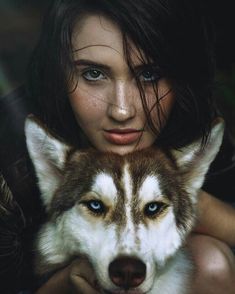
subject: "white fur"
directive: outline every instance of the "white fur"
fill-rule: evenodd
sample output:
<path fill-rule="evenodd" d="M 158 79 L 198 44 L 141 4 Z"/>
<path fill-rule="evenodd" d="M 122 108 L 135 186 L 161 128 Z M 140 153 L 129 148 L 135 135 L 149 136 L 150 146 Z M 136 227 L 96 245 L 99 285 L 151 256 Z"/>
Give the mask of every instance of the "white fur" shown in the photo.
<path fill-rule="evenodd" d="M 91 188 L 91 191 L 93 191 L 99 195 L 102 195 L 102 198 L 104 198 L 108 200 L 113 202 L 117 197 L 117 190 L 112 177 L 108 174 L 101 172 L 103 173 L 98 174 L 96 178 L 95 178 Z"/>
<path fill-rule="evenodd" d="M 99 217 L 89 216 L 88 208 L 84 207 L 84 204 L 79 202 L 54 220 L 49 220 L 41 229 L 37 237 L 36 250 L 42 257 L 42 265 L 49 267 L 55 267 L 70 261 L 71 257 L 82 255 L 88 256 L 95 270 L 97 278 L 102 288 L 111 291 L 120 291 L 117 293 L 125 293 L 114 285 L 109 277 L 108 269 L 111 262 L 121 254 L 138 257 L 147 267 L 146 280 L 137 288 L 135 293 L 162 294 L 188 294 L 188 284 L 192 268 L 190 260 L 181 247 L 187 232 L 179 232 L 176 223 L 174 204 L 170 202 L 165 213 L 157 221 L 149 220 L 145 223 L 135 224 L 132 216 L 133 206 L 133 188 L 135 181 L 130 174 L 128 161 L 123 168 L 122 185 L 124 189 L 125 204 L 123 213 L 126 221 L 122 224 L 115 223 L 105 223 L 103 216 Z M 44 203 L 48 206 L 57 188 L 60 184 L 61 175 L 58 174 L 58 169 L 62 172 L 65 161 L 65 154 L 69 147 L 50 136 L 36 123 L 29 119 L 26 124 L 27 145 L 38 177 Z M 191 200 L 196 202 L 196 192 L 201 186 L 209 166 L 221 144 L 223 127 L 219 124 L 214 127 L 208 145 L 204 151 L 200 151 L 199 143 L 194 143 L 180 151 L 173 151 L 179 166 L 189 173 L 186 187 L 193 195 Z M 96 176 L 91 187 L 91 192 L 97 194 L 98 199 L 109 205 L 109 211 L 115 210 L 118 200 L 118 191 L 111 174 L 102 172 Z M 143 206 L 152 201 L 161 200 L 164 195 L 161 190 L 158 177 L 147 174 L 137 194 L 140 201 L 139 211 L 143 211 Z"/>
<path fill-rule="evenodd" d="M 30 156 L 32 160 L 35 164 L 35 169 L 42 195 L 42 198 L 46 206 L 50 203 L 52 196 L 59 184 L 60 179 L 58 171 L 63 168 L 65 162 L 65 158 L 66 152 L 69 148 L 69 147 L 53 137 L 47 134 L 43 128 L 38 125 L 35 121 L 31 119 L 27 119 L 25 124 L 26 140 L 27 145 Z"/>
<path fill-rule="evenodd" d="M 205 175 L 208 170 L 210 165 L 214 159 L 220 148 L 222 141 L 223 136 L 224 124 L 222 120 L 218 119 L 215 123 L 213 127 L 208 141 L 206 147 L 203 149 L 201 149 L 201 139 L 185 147 L 180 150 L 174 150 L 173 153 L 176 157 L 177 163 L 181 169 L 183 169 L 187 171 L 192 175 L 188 177 L 188 180 L 185 187 L 192 197 L 192 201 L 196 202 L 195 195 L 197 195 L 197 190 L 200 189 L 204 181 Z"/>
<path fill-rule="evenodd" d="M 145 180 L 143 182 L 141 186 L 138 194 L 138 198 L 146 203 L 159 200 L 164 195 L 161 195 L 161 190 L 159 184 L 159 182 L 156 176 L 150 175 L 151 176 L 147 176 Z"/>
<path fill-rule="evenodd" d="M 124 209 L 123 213 L 125 214 L 126 218 L 126 225 L 124 229 L 123 227 L 123 232 L 122 236 L 119 241 L 117 255 L 120 254 L 131 254 L 131 251 L 134 246 L 135 242 L 134 226 L 133 221 L 131 215 L 133 189 L 133 185 L 131 177 L 129 171 L 129 165 L 125 163 L 123 170 L 123 176 L 122 180 L 124 188 L 126 200 Z"/>

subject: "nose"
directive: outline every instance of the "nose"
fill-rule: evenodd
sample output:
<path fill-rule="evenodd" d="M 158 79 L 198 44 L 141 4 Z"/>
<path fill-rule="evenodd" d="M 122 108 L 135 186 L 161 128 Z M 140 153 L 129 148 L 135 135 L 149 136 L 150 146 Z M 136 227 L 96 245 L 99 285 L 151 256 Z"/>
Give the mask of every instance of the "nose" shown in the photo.
<path fill-rule="evenodd" d="M 129 81 L 121 80 L 117 80 L 119 81 L 116 81 L 112 90 L 112 98 L 109 104 L 108 109 L 108 116 L 114 120 L 118 122 L 124 122 L 134 117 L 136 113 L 136 104 L 138 97 L 133 98 L 133 91 L 132 86 Z"/>
<path fill-rule="evenodd" d="M 109 266 L 109 275 L 112 282 L 117 286 L 126 290 L 131 289 L 129 288 L 137 287 L 141 284 L 142 284 L 145 279 L 146 275 L 146 265 L 140 260 L 135 258 L 129 257 L 122 257 L 115 259 Z"/>

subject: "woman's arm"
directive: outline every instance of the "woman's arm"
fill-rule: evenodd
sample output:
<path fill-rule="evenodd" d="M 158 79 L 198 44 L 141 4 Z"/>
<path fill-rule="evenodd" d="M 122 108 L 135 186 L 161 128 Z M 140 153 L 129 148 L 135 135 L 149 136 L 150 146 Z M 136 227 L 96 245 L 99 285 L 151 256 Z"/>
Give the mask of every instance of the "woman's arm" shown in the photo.
<path fill-rule="evenodd" d="M 228 244 L 230 246 L 235 246 L 235 209 L 230 205 L 216 198 L 204 191 L 199 194 L 198 205 L 198 222 L 195 231 L 197 233 L 206 234 L 221 240 Z"/>

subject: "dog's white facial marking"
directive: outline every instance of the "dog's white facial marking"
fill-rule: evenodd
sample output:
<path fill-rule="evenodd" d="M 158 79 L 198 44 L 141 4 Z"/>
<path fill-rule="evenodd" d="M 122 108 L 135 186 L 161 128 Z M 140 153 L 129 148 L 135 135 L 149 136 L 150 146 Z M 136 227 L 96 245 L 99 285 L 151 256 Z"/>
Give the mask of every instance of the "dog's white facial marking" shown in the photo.
<path fill-rule="evenodd" d="M 138 237 L 141 243 L 140 245 L 143 255 L 150 255 L 149 260 L 155 260 L 159 265 L 164 263 L 167 259 L 170 256 L 178 249 L 181 243 L 181 239 L 179 234 L 177 230 L 176 221 L 173 211 L 173 203 L 170 202 L 170 200 L 163 196 L 163 192 L 161 189 L 160 181 L 156 175 L 147 175 L 143 181 L 139 189 L 138 195 L 139 203 L 139 213 L 143 213 L 143 222 L 140 222 L 138 229 Z M 162 210 L 159 214 L 157 213 L 153 218 L 148 216 L 149 215 L 144 215 L 144 207 L 150 203 L 162 203 L 166 204 L 166 209 Z"/>
<path fill-rule="evenodd" d="M 156 176 L 150 175 L 152 176 L 147 176 L 144 180 L 139 190 L 139 194 L 138 196 L 140 200 L 140 201 L 144 201 L 145 203 L 158 200 L 161 196 L 162 193 L 160 188 L 159 181 Z"/>
<path fill-rule="evenodd" d="M 124 201 L 125 201 L 125 196 L 123 193 L 123 189 L 120 189 L 120 186 L 116 186 L 112 175 L 105 172 L 102 172 L 95 177 L 91 190 L 93 192 L 97 195 L 97 199 L 101 201 L 106 209 L 106 215 L 104 219 L 106 225 L 113 223 L 116 227 L 117 232 L 120 230 L 119 227 L 123 226 L 124 223 L 126 223 L 126 217 Z"/>
<path fill-rule="evenodd" d="M 149 233 L 152 229 L 153 233 L 152 232 L 151 236 L 154 240 L 155 246 L 154 255 L 154 259 L 160 264 L 164 264 L 167 258 L 171 256 L 179 247 L 181 243 L 181 237 L 179 233 L 178 232 L 172 207 L 170 207 L 166 215 L 157 226 L 157 230 L 153 223 L 149 225 Z M 154 235 L 154 231 L 156 232 Z M 161 240 L 160 242 L 158 241 Z"/>
<path fill-rule="evenodd" d="M 127 204 L 130 205 L 132 199 L 133 191 L 133 180 L 130 175 L 129 166 L 128 164 L 125 164 L 123 168 L 123 175 L 122 180 L 125 192 Z"/>
<path fill-rule="evenodd" d="M 129 169 L 129 165 L 130 164 L 126 163 L 123 168 L 122 184 L 124 192 L 124 204 L 122 213 L 125 215 L 125 223 L 118 227 L 118 235 L 120 236 L 118 250 L 120 255 L 121 254 L 130 254 L 133 249 L 135 244 L 136 244 L 135 235 L 135 228 L 132 215 L 132 210 L 133 184 L 133 180 L 131 177 Z"/>
<path fill-rule="evenodd" d="M 93 191 L 112 202 L 116 201 L 117 197 L 117 189 L 112 177 L 112 176 L 106 173 L 99 173 L 95 178 L 91 188 L 91 191 Z"/>
<path fill-rule="evenodd" d="M 135 201 L 133 201 L 133 211 L 135 222 L 136 224 L 143 223 L 146 225 L 150 222 L 160 222 L 165 215 L 168 207 L 171 203 L 171 202 L 164 193 L 161 189 L 160 181 L 157 175 L 148 175 L 143 179 L 135 197 Z"/>

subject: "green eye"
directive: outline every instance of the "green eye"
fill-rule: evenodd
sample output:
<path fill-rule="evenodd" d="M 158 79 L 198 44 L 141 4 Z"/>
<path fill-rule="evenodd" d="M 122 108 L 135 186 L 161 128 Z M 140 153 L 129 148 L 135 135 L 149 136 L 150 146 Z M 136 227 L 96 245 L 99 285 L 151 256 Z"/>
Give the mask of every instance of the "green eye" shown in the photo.
<path fill-rule="evenodd" d="M 156 73 L 150 70 L 145 70 L 147 71 L 143 71 L 139 76 L 140 80 L 144 82 L 155 82 L 159 80 L 160 78 L 160 76 Z"/>
<path fill-rule="evenodd" d="M 86 80 L 91 81 L 96 81 L 105 79 L 105 78 L 104 74 L 100 71 L 96 69 L 88 69 L 90 70 L 86 70 L 82 75 Z"/>
<path fill-rule="evenodd" d="M 146 80 L 153 80 L 154 78 L 154 76 L 152 72 L 148 71 L 144 71 L 142 74 L 142 77 Z"/>
<path fill-rule="evenodd" d="M 156 215 L 160 212 L 165 208 L 165 204 L 160 202 L 152 202 L 148 203 L 145 207 L 144 212 L 146 216 L 151 217 Z"/>

